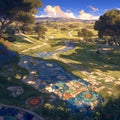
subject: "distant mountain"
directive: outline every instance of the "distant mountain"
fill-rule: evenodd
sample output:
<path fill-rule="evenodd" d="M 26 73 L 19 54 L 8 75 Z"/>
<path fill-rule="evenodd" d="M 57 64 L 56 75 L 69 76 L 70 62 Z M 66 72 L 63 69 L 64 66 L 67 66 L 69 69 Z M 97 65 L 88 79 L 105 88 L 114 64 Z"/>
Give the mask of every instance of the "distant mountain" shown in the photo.
<path fill-rule="evenodd" d="M 70 18 L 65 18 L 57 17 L 59 18 L 46 17 L 40 17 L 35 19 L 37 20 L 35 21 L 62 21 L 67 22 L 72 21 L 77 22 L 81 22 L 81 20 L 80 19 Z"/>
<path fill-rule="evenodd" d="M 84 20 L 73 18 L 65 18 L 57 17 L 59 18 L 47 17 L 38 17 L 40 18 L 36 18 L 37 23 L 38 22 L 43 21 L 50 21 L 57 22 L 55 21 L 62 22 L 88 22 L 93 23 L 97 20 Z"/>

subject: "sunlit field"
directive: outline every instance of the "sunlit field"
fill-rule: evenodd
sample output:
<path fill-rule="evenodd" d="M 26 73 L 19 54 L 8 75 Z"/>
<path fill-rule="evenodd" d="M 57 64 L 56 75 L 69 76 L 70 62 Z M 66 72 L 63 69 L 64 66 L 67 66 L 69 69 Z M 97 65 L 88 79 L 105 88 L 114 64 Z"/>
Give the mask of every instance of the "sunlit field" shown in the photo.
<path fill-rule="evenodd" d="M 120 83 L 120 79 L 119 48 L 115 49 L 111 47 L 108 51 L 106 47 L 102 53 L 103 54 L 96 54 L 96 51 L 100 45 L 94 41 L 97 37 L 97 32 L 93 28 L 93 23 L 87 23 L 82 22 L 78 23 L 70 22 L 66 23 L 56 22 L 51 22 L 48 26 L 45 21 L 43 24 L 47 27 L 47 31 L 44 39 L 37 40 L 37 34 L 33 33 L 34 34 L 26 34 L 28 35 L 20 34 L 16 35 L 16 41 L 10 43 L 9 50 L 15 51 L 21 55 L 26 55 L 31 57 L 29 62 L 33 60 L 42 60 L 58 64 L 61 66 L 72 75 L 89 83 L 96 94 L 97 93 L 103 100 L 102 105 L 106 105 L 110 98 L 113 99 L 118 99 L 120 95 L 119 87 Z M 31 75 L 30 71 L 37 72 L 39 76 L 39 70 L 26 67 L 23 64 L 21 67 L 16 64 L 12 64 L 14 65 L 14 69 L 12 73 L 4 68 L 0 72 L 1 76 L 2 74 L 1 80 L 5 79 L 4 82 L 4 87 L 2 82 L 1 86 L 2 90 L 11 85 L 11 84 L 23 87 L 25 92 L 20 97 L 12 98 L 7 90 L 4 91 L 4 94 L 1 95 L 2 99 L 0 101 L 5 104 L 13 105 L 25 108 L 31 110 L 36 110 L 39 115 L 45 115 L 49 116 L 53 114 L 50 119 L 51 119 L 55 116 L 54 112 L 57 114 L 63 114 L 62 118 L 64 118 L 66 115 L 70 117 L 69 115 L 69 111 L 66 111 L 66 106 L 65 108 L 64 104 L 63 100 L 68 98 L 61 98 L 59 92 L 51 91 L 54 93 L 59 104 L 52 104 L 47 101 L 50 99 L 51 92 L 48 89 L 48 93 L 44 93 L 43 90 L 39 89 L 39 85 L 43 84 L 42 82 L 40 83 L 33 80 L 37 77 L 37 73 L 35 78 Z M 25 104 L 26 99 L 32 96 L 42 96 L 44 102 L 41 107 L 35 109 L 35 108 Z M 78 31 L 83 28 L 87 28 L 94 33 L 91 41 L 86 42 L 82 37 L 78 37 Z M 68 42 L 74 43 L 75 46 L 72 49 L 64 51 Z M 46 54 L 41 57 L 36 56 L 36 53 L 41 55 L 42 54 Z M 51 87 L 46 85 L 45 90 Z M 58 85 L 58 81 L 52 85 Z M 27 82 L 23 79 L 28 77 Z M 64 27 L 64 23 L 66 30 L 62 30 Z M 69 82 L 65 82 L 69 87 Z M 20 99 L 19 104 L 17 104 L 18 99 Z M 50 53 L 52 55 L 45 56 Z M 47 71 L 46 75 L 50 73 Z M 45 70 L 43 69 L 41 72 Z M 22 84 L 21 79 L 23 82 Z M 60 74 L 58 70 L 59 75 Z M 8 100 L 9 97 L 9 102 Z"/>

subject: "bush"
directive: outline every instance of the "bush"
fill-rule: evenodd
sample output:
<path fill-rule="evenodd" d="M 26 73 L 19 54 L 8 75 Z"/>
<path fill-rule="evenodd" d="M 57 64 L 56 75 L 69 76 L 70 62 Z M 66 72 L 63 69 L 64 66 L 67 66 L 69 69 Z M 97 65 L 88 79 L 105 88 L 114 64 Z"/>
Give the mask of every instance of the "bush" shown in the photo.
<path fill-rule="evenodd" d="M 0 44 L 0 67 L 1 69 L 4 65 L 16 62 L 18 62 L 18 56 L 16 52 L 8 50 L 4 45 Z"/>
<path fill-rule="evenodd" d="M 0 35 L 0 37 L 11 42 L 17 41 L 16 40 L 15 36 L 16 30 L 16 28 L 11 25 L 9 25 L 9 27 L 8 25 Z"/>

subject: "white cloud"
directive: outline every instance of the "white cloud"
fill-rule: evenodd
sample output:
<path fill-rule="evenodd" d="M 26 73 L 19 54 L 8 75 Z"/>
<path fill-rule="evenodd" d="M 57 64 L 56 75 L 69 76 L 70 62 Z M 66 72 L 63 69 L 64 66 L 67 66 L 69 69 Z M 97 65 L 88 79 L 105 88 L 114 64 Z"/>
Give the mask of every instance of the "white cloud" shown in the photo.
<path fill-rule="evenodd" d="M 100 17 L 99 16 L 95 16 L 91 14 L 86 12 L 83 10 L 82 9 L 79 13 L 81 14 L 77 17 L 80 19 L 85 20 L 96 20 Z"/>
<path fill-rule="evenodd" d="M 61 6 L 53 6 L 53 7 L 50 5 L 46 6 L 46 8 L 44 10 L 45 13 L 46 11 L 46 14 L 39 16 L 42 17 L 57 17 L 70 18 L 76 18 L 72 12 L 68 11 L 67 12 L 61 11 L 63 10 L 59 7 Z"/>
<path fill-rule="evenodd" d="M 117 8 L 117 10 L 120 10 L 120 8 Z"/>
<path fill-rule="evenodd" d="M 36 18 L 42 17 L 42 15 L 38 16 L 40 15 L 35 15 Z"/>
<path fill-rule="evenodd" d="M 91 8 L 93 12 L 95 12 L 99 10 L 99 9 L 94 7 L 90 5 L 89 4 L 89 8 Z"/>
<path fill-rule="evenodd" d="M 95 16 L 91 14 L 86 12 L 83 10 L 80 11 L 78 16 L 75 16 L 74 13 L 69 10 L 66 11 L 66 12 L 61 9 L 60 6 L 53 6 L 49 5 L 45 7 L 44 12 L 47 14 L 43 14 L 39 16 L 37 15 L 36 14 L 36 18 L 41 17 L 52 17 L 57 18 L 55 17 L 69 18 L 75 18 L 85 20 L 95 20 L 99 18 L 99 16 Z"/>

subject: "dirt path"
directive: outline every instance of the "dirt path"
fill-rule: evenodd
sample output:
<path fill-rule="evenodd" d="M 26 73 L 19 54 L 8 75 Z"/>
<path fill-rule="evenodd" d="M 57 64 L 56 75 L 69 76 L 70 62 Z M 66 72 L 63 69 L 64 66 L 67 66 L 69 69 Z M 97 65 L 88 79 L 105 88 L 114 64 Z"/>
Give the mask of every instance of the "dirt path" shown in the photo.
<path fill-rule="evenodd" d="M 20 52 L 24 53 L 30 50 L 34 50 L 35 49 L 40 48 L 46 45 L 48 43 L 43 43 L 45 44 L 35 46 L 30 48 L 28 48 Z"/>
<path fill-rule="evenodd" d="M 74 31 L 69 31 L 71 32 L 68 32 L 69 37 L 73 38 L 72 34 L 70 33 Z"/>
<path fill-rule="evenodd" d="M 34 42 L 27 38 L 25 38 L 23 39 L 29 42 L 34 44 Z"/>
<path fill-rule="evenodd" d="M 34 42 L 29 39 L 28 38 L 25 34 L 21 33 L 19 34 L 15 34 L 18 36 L 24 37 L 24 41 L 25 40 L 29 42 L 34 44 Z"/>
<path fill-rule="evenodd" d="M 13 44 L 15 43 L 11 44 L 16 47 L 20 47 L 19 48 L 23 45 Z"/>

